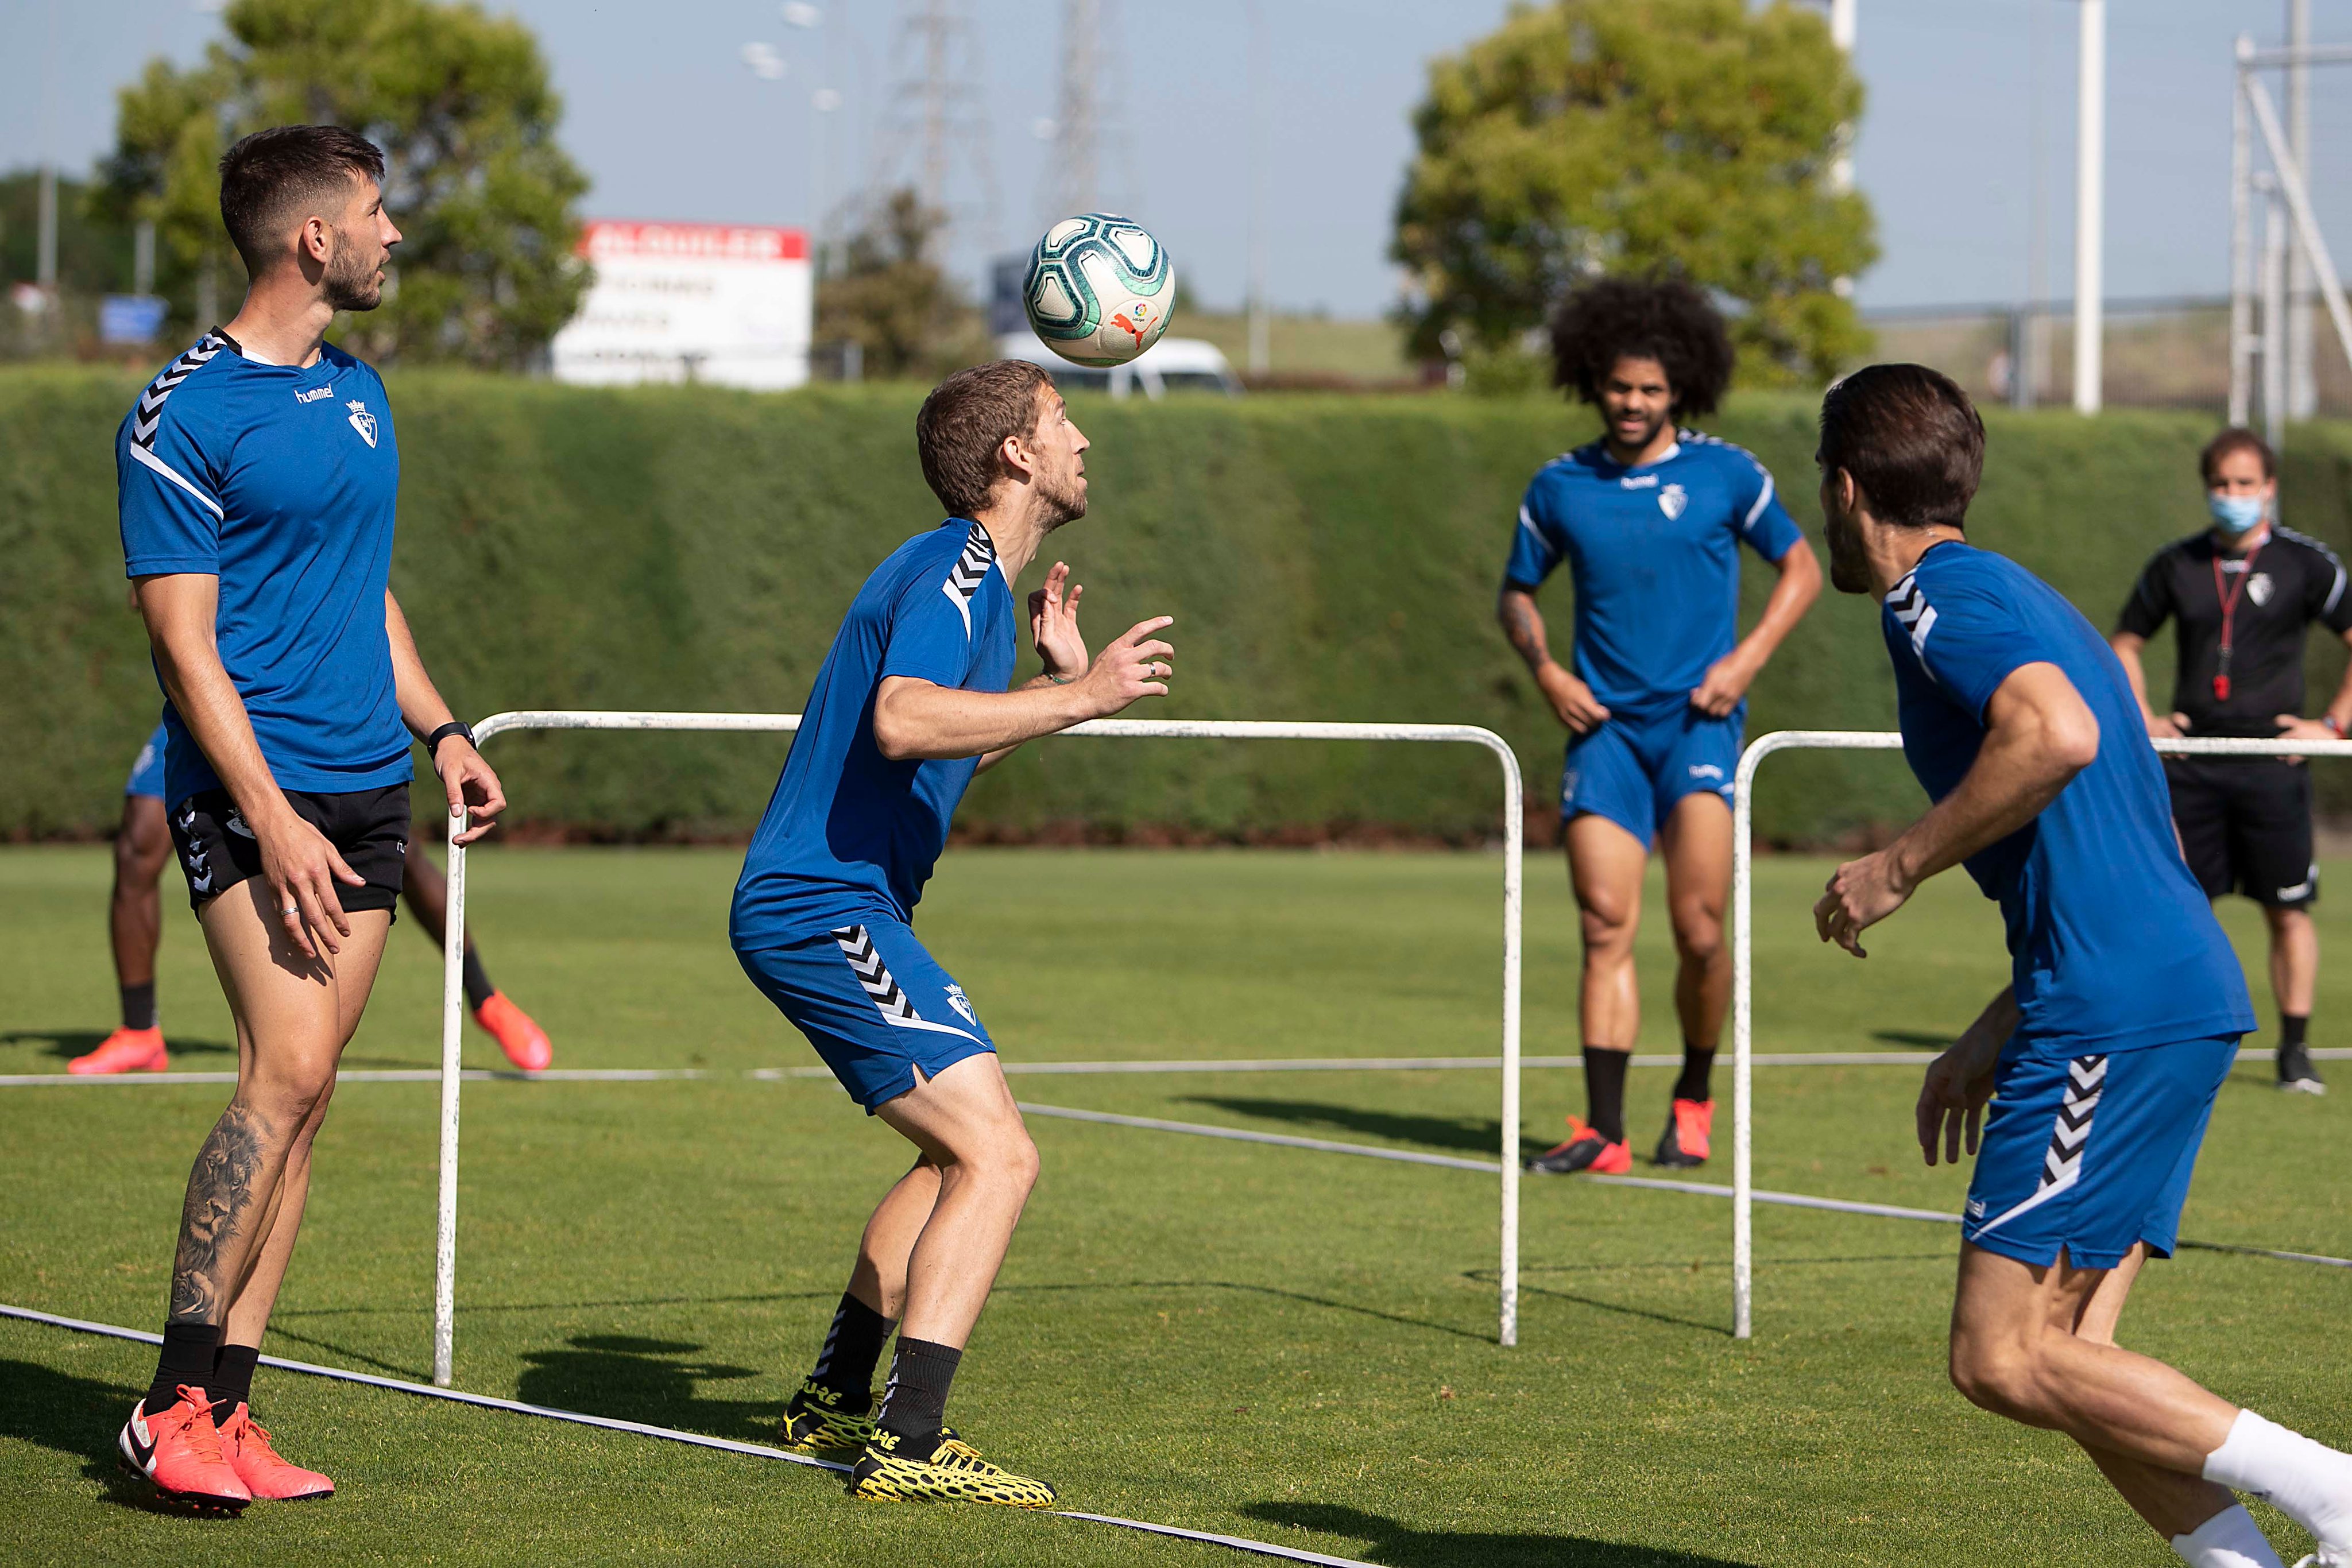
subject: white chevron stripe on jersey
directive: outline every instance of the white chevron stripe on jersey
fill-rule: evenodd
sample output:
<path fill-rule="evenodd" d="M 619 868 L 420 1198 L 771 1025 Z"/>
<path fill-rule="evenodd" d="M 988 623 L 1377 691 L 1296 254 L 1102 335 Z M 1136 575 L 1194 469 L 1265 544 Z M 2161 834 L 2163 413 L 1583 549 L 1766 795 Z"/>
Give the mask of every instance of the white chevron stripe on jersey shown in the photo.
<path fill-rule="evenodd" d="M 1885 601 L 1901 625 L 1906 627 L 1916 653 L 1924 657 L 1924 645 L 1937 618 L 1937 612 L 1925 598 L 1913 574 L 1906 574 L 1886 595 Z"/>
<path fill-rule="evenodd" d="M 831 931 L 855 976 L 885 1020 L 895 1027 L 919 1031 L 951 1034 L 985 1045 L 986 1041 L 971 1031 L 950 1025 L 922 1019 L 887 967 L 866 925 L 855 925 Z"/>
<path fill-rule="evenodd" d="M 2053 1125 L 2042 1175 L 2035 1194 L 1970 1233 L 1979 1238 L 2070 1188 L 2081 1179 L 2084 1157 L 2095 1113 L 2102 1095 L 2109 1059 L 2103 1054 L 2074 1058 L 2068 1064 L 2068 1084 Z"/>
<path fill-rule="evenodd" d="M 942 584 L 942 591 L 961 616 L 969 637 L 971 632 L 971 602 L 996 557 L 992 541 L 986 528 L 975 523 L 971 528 L 963 550 Z"/>
<path fill-rule="evenodd" d="M 141 394 L 132 415 L 132 438 L 140 447 L 152 448 L 164 403 L 173 391 L 194 371 L 214 358 L 225 345 L 225 340 L 215 331 L 210 331 L 163 370 Z"/>

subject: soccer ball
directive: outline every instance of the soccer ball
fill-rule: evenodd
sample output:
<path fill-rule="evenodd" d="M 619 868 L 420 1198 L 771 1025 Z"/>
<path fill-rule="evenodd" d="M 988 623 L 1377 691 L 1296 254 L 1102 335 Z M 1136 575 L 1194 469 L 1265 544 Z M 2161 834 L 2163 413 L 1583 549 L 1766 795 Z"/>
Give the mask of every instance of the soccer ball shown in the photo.
<path fill-rule="evenodd" d="M 1055 224 L 1034 247 L 1024 282 L 1023 299 L 1027 319 L 1038 337 L 1058 355 L 1082 366 L 1104 367 L 1128 363 L 1157 342 L 1165 329 L 1175 290 L 1173 266 L 1157 238 L 1132 219 L 1114 214 L 1088 212 Z"/>

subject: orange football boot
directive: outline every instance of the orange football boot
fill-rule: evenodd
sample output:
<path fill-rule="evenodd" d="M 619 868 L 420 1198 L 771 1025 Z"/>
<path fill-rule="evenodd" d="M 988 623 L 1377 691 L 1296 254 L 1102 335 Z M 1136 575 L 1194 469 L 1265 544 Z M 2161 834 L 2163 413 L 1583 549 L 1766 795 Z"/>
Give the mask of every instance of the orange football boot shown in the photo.
<path fill-rule="evenodd" d="M 236 1473 L 257 1500 L 301 1500 L 332 1495 L 335 1485 L 326 1475 L 291 1464 L 274 1451 L 268 1432 L 251 1419 L 247 1405 L 240 1401 L 228 1422 L 219 1428 L 220 1446 Z"/>
<path fill-rule="evenodd" d="M 513 1065 L 525 1071 L 542 1071 L 552 1062 L 551 1044 L 543 1030 L 502 992 L 493 991 L 473 1013 L 477 1023 L 494 1037 Z"/>
<path fill-rule="evenodd" d="M 1596 1174 L 1623 1174 L 1631 1169 L 1632 1160 L 1629 1147 L 1623 1140 L 1611 1141 L 1580 1118 L 1570 1115 L 1566 1119 L 1571 1134 L 1568 1140 L 1526 1163 L 1527 1171 L 1542 1174 L 1567 1174 L 1588 1171 Z"/>
<path fill-rule="evenodd" d="M 70 1060 L 67 1071 L 75 1075 L 110 1074 L 135 1071 L 163 1071 L 169 1069 L 169 1059 L 160 1027 L 140 1030 L 119 1028 L 89 1053 Z"/>
<path fill-rule="evenodd" d="M 1673 1100 L 1670 1119 L 1654 1159 L 1658 1166 L 1675 1168 L 1690 1168 L 1704 1164 L 1709 1156 L 1713 1101 Z"/>
<path fill-rule="evenodd" d="M 179 1400 L 162 1413 L 146 1414 L 142 1397 L 118 1436 L 118 1453 L 124 1469 L 147 1477 L 164 1496 L 215 1507 L 238 1511 L 252 1500 L 254 1493 L 226 1458 L 211 1414 L 213 1407 L 201 1388 L 179 1385 Z"/>

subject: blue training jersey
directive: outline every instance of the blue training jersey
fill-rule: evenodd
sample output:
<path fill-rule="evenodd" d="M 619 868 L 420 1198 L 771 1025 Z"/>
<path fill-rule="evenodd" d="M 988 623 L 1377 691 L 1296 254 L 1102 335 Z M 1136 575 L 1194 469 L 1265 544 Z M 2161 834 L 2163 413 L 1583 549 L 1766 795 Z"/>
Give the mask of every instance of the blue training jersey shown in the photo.
<path fill-rule="evenodd" d="M 782 772 L 745 858 L 730 912 L 730 940 L 739 952 L 786 945 L 876 915 L 908 923 L 945 843 L 951 817 L 977 769 L 978 758 L 893 761 L 882 756 L 872 733 L 873 705 L 882 679 L 906 675 L 953 689 L 1005 691 L 1016 659 L 1016 608 L 987 530 L 976 522 L 953 517 L 901 546 L 869 577 L 850 608 L 814 683 Z"/>
<path fill-rule="evenodd" d="M 1525 495 L 1505 580 L 1532 591 L 1564 560 L 1570 568 L 1574 595 L 1573 669 L 1607 706 L 1638 716 L 1679 710 L 1703 681 L 1709 667 L 1736 646 L 1740 543 L 1777 564 L 1803 537 L 1778 499 L 1770 473 L 1743 448 L 1685 430 L 1661 459 L 1631 468 L 1615 462 L 1600 441 L 1559 458 L 1538 472 Z"/>
<path fill-rule="evenodd" d="M 1906 759 L 1931 799 L 1942 800 L 1972 767 L 1986 733 L 1985 710 L 1999 686 L 2022 665 L 2048 663 L 2063 672 L 2101 727 L 2097 755 L 2030 824 L 1966 860 L 1968 873 L 2003 912 L 2021 1018 L 2009 1051 L 2056 1058 L 2242 1034 L 2256 1025 L 2240 966 L 2177 844 L 2166 779 L 2121 666 L 2105 639 L 2061 594 L 2009 559 L 1953 541 L 1935 545 L 1885 598 L 1881 620 L 1897 685 L 1899 720 Z"/>
<path fill-rule="evenodd" d="M 191 573 L 218 578 L 217 650 L 280 789 L 338 793 L 383 787 L 412 777 L 410 744 L 396 702 L 384 608 L 400 468 L 385 390 L 374 370 L 330 344 L 310 368 L 259 364 L 216 328 L 164 369 L 142 392 L 117 434 L 121 533 L 129 577 Z M 168 699 L 166 800 L 173 805 L 220 781 Z"/>

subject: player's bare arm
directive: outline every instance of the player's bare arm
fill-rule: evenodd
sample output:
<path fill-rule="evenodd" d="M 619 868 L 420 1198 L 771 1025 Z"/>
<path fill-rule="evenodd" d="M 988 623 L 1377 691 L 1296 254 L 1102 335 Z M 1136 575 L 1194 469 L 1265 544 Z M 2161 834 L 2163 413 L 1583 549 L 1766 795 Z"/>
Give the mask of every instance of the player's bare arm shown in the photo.
<path fill-rule="evenodd" d="M 2052 664 L 2023 665 L 2004 679 L 1986 708 L 1988 732 L 1974 764 L 1958 787 L 1885 850 L 1841 866 L 1814 910 L 1818 935 L 1860 957 L 1868 956 L 1858 941 L 1861 932 L 1897 911 L 1920 883 L 2027 825 L 2098 755 L 2098 722 L 2063 673 Z"/>
<path fill-rule="evenodd" d="M 1551 656 L 1543 618 L 1537 606 L 1534 590 L 1506 580 L 1498 593 L 1496 618 L 1511 645 L 1520 655 L 1561 723 L 1576 735 L 1588 734 L 1612 716 L 1589 685 Z"/>
<path fill-rule="evenodd" d="M 1066 684 L 1050 681 L 1000 694 L 950 689 L 910 676 L 884 678 L 877 691 L 873 723 L 877 747 L 890 760 L 959 758 L 999 752 L 1091 719 L 1112 716 L 1144 696 L 1166 695 L 1172 670 L 1172 645 L 1151 635 L 1174 622 L 1172 617 L 1160 615 L 1138 623 L 1102 651 L 1084 675 Z"/>
<path fill-rule="evenodd" d="M 463 735 L 451 734 L 431 747 L 431 761 L 439 777 L 452 815 L 463 809 L 470 814 L 470 827 L 452 839 L 459 846 L 470 844 L 490 831 L 507 801 L 495 772 Z M 425 672 L 410 629 L 394 594 L 385 591 L 385 619 L 398 702 L 404 723 L 419 739 L 426 739 L 456 718 Z"/>
<path fill-rule="evenodd" d="M 134 586 L 163 688 L 221 779 L 258 844 L 272 901 L 291 942 L 308 958 L 338 952 L 352 930 L 334 888 L 338 880 L 354 886 L 365 884 L 320 831 L 292 811 L 255 738 L 247 711 L 219 656 L 215 638 L 219 582 L 211 574 L 182 573 L 141 578 Z"/>
<path fill-rule="evenodd" d="M 1728 716 L 1738 706 L 1786 637 L 1819 597 L 1824 579 L 1810 543 L 1800 540 L 1775 563 L 1778 578 L 1758 622 L 1733 650 L 1710 667 L 1702 685 L 1691 695 L 1692 706 L 1714 717 Z"/>
<path fill-rule="evenodd" d="M 2016 1030 L 2020 1016 L 2013 987 L 2005 987 L 1953 1044 L 1937 1057 L 1927 1068 L 1916 1111 L 1916 1133 L 1927 1166 L 1937 1166 L 1940 1148 L 1944 1164 L 1958 1165 L 1963 1146 L 1971 1157 L 1978 1153 L 1983 1108 L 1995 1092 L 1995 1071 L 2001 1049 Z"/>

